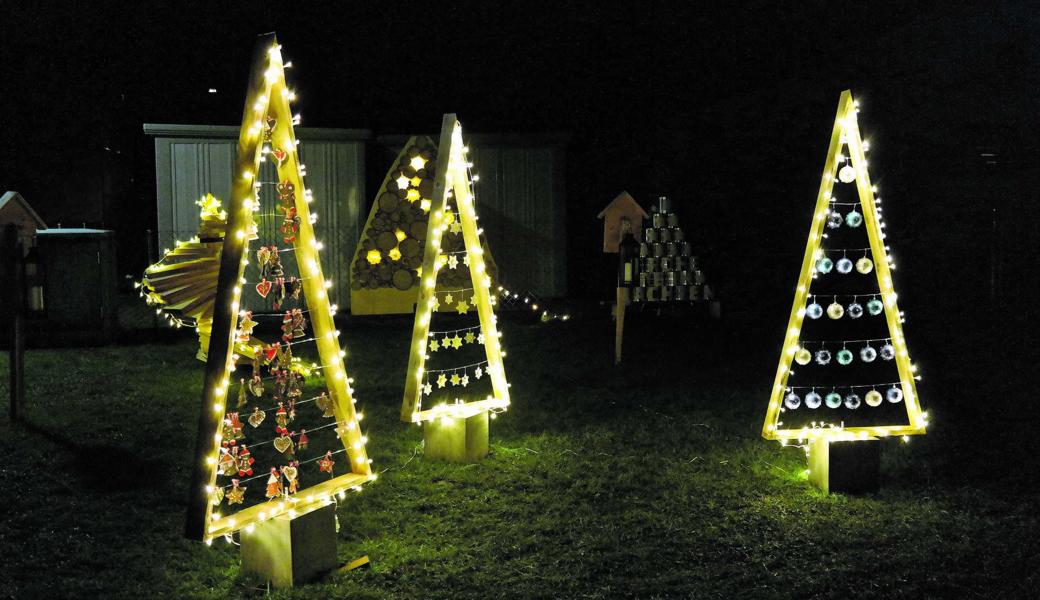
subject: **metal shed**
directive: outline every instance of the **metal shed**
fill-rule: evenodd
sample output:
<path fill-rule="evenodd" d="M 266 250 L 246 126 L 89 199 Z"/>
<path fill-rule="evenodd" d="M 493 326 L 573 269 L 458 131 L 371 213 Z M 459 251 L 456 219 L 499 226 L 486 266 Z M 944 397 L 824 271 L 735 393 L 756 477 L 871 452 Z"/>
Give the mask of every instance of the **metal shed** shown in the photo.
<path fill-rule="evenodd" d="M 478 212 L 491 250 L 498 265 L 502 282 L 512 289 L 532 292 L 542 297 L 561 297 L 567 294 L 565 163 L 565 148 L 570 138 L 568 134 L 550 133 L 546 134 L 471 134 L 465 136 L 479 181 L 475 186 Z M 403 135 L 377 136 L 377 142 L 387 150 L 383 152 L 387 167 L 411 136 Z"/>
<path fill-rule="evenodd" d="M 365 143 L 372 137 L 370 130 L 299 127 L 294 130 L 300 145 L 301 160 L 307 167 L 306 184 L 313 192 L 314 202 L 313 209 L 319 216 L 314 229 L 326 247 L 322 255 L 323 272 L 335 283 L 330 295 L 342 306 L 349 306 L 350 261 L 364 222 Z M 191 238 L 198 232 L 199 210 L 195 203 L 203 194 L 212 193 L 227 204 L 239 131 L 239 127 L 169 124 L 144 124 L 144 132 L 155 137 L 156 182 L 159 248 L 171 248 L 175 241 Z M 264 163 L 260 179 L 272 182 L 276 177 L 273 163 Z"/>

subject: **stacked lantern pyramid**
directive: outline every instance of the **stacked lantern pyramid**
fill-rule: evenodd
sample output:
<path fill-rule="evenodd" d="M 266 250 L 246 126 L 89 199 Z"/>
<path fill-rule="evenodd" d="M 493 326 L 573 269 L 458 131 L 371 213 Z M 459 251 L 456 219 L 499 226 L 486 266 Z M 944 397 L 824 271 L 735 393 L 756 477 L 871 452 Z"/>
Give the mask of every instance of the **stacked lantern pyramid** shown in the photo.
<path fill-rule="evenodd" d="M 865 155 L 869 145 L 860 138 L 856 104 L 848 90 L 841 97 L 782 352 L 770 398 L 762 435 L 768 439 L 791 440 L 837 440 L 925 433 L 927 415 L 921 411 L 915 383 L 916 370 L 911 363 L 902 327 L 903 315 L 897 305 L 891 271 L 895 268 L 888 250 L 877 190 L 870 182 Z"/>
<path fill-rule="evenodd" d="M 299 119 L 289 111 L 293 94 L 286 86 L 280 47 L 272 33 L 258 42 L 239 140 L 231 193 L 225 218 L 210 312 L 198 313 L 212 320 L 186 528 L 187 537 L 209 541 L 275 517 L 296 517 L 334 503 L 345 491 L 374 479 L 349 384 L 327 291 L 332 285 L 323 278 L 319 252 L 322 248 L 312 226 L 318 216 L 309 211 L 310 193 L 306 188 L 293 126 Z M 269 302 L 275 313 L 255 314 L 243 308 L 255 296 Z M 303 352 L 316 346 L 316 355 L 302 361 Z M 246 267 L 256 262 L 257 270 L 248 281 Z M 212 277 L 211 267 L 198 272 Z"/>
<path fill-rule="evenodd" d="M 649 220 L 644 220 L 645 227 L 639 249 L 639 271 L 632 292 L 632 303 L 646 302 L 650 303 L 710 300 L 714 297 L 713 290 L 706 280 L 703 261 L 693 254 L 692 246 L 679 224 L 678 214 L 673 210 L 671 199 L 660 197 L 656 205 L 652 207 Z"/>

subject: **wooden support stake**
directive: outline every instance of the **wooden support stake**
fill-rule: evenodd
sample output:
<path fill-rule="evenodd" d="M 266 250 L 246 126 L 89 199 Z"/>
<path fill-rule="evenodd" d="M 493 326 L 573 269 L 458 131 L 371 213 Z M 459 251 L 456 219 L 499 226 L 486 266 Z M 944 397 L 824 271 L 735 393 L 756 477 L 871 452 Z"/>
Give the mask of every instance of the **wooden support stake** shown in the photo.
<path fill-rule="evenodd" d="M 468 417 L 457 417 L 446 416 L 423 422 L 424 440 L 424 456 L 429 459 L 463 463 L 476 462 L 486 457 L 489 451 L 489 413 L 485 410 Z"/>
<path fill-rule="evenodd" d="M 835 493 L 857 494 L 878 491 L 880 484 L 880 441 L 876 438 L 856 440 L 830 440 L 821 437 L 810 441 L 809 462 L 809 482 L 826 493 Z"/>
<path fill-rule="evenodd" d="M 620 364 L 622 356 L 622 350 L 624 323 L 624 319 L 627 305 L 629 298 L 629 288 L 623 287 L 618 287 L 617 290 L 615 317 L 616 326 L 615 331 L 615 364 Z"/>
<path fill-rule="evenodd" d="M 314 580 L 337 568 L 337 543 L 335 525 L 335 505 L 331 505 L 294 518 L 284 515 L 255 524 L 252 530 L 242 530 L 241 537 L 242 572 L 257 575 L 275 587 L 284 588 Z"/>

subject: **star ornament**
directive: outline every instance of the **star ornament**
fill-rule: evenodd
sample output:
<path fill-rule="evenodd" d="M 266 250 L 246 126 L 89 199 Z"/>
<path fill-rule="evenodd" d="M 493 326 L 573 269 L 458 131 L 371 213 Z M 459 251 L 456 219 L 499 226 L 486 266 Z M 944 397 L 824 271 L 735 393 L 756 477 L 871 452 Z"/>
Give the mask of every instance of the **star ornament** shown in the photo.
<path fill-rule="evenodd" d="M 449 305 L 453 303 L 454 298 L 452 294 L 449 292 L 444 296 L 445 303 Z"/>
<path fill-rule="evenodd" d="M 478 366 L 475 370 L 474 374 L 477 379 L 481 378 L 484 372 L 482 368 Z"/>
<path fill-rule="evenodd" d="M 418 170 L 424 168 L 427 161 L 421 156 L 416 156 L 411 159 L 409 164 L 413 169 Z"/>
<path fill-rule="evenodd" d="M 474 335 L 472 331 L 469 331 L 464 337 L 464 341 L 468 344 L 472 344 L 476 340 L 476 336 Z"/>
<path fill-rule="evenodd" d="M 423 391 L 425 395 L 428 395 L 432 394 L 433 388 L 433 387 L 430 383 L 426 383 L 423 387 Z"/>
<path fill-rule="evenodd" d="M 485 337 L 483 333 L 482 333 L 477 336 L 477 341 L 480 345 L 485 343 Z"/>
<path fill-rule="evenodd" d="M 458 267 L 459 261 L 457 256 L 453 254 L 448 259 L 447 263 L 450 269 L 455 269 Z"/>
<path fill-rule="evenodd" d="M 396 179 L 396 181 L 399 190 L 405 190 L 409 187 L 410 182 L 409 178 L 405 177 L 403 173 Z"/>
<path fill-rule="evenodd" d="M 457 386 L 461 383 L 461 379 L 457 373 L 452 375 L 450 381 L 453 386 Z"/>
<path fill-rule="evenodd" d="M 246 488 L 238 485 L 234 485 L 231 489 L 226 492 L 225 497 L 229 505 L 236 504 L 243 504 Z"/>
<path fill-rule="evenodd" d="M 468 385 L 469 381 L 469 377 L 468 375 L 464 375 L 461 379 L 461 385 L 464 387 Z"/>
<path fill-rule="evenodd" d="M 456 333 L 454 337 L 450 340 L 452 345 L 456 349 L 460 349 L 462 346 L 462 338 Z"/>
<path fill-rule="evenodd" d="M 438 340 L 435 339 L 430 342 L 429 348 L 431 352 L 436 352 L 440 347 Z"/>
<path fill-rule="evenodd" d="M 323 458 L 318 461 L 319 472 L 326 472 L 332 475 L 333 473 L 333 466 L 336 462 L 332 460 L 331 450 Z"/>
<path fill-rule="evenodd" d="M 436 381 L 439 388 L 444 388 L 447 382 L 447 376 L 443 373 L 438 376 L 438 377 Z"/>
<path fill-rule="evenodd" d="M 450 224 L 450 231 L 457 234 L 462 232 L 462 224 L 457 220 Z"/>
<path fill-rule="evenodd" d="M 459 314 L 466 314 L 469 309 L 468 303 L 464 300 L 460 300 L 456 305 L 456 309 Z"/>

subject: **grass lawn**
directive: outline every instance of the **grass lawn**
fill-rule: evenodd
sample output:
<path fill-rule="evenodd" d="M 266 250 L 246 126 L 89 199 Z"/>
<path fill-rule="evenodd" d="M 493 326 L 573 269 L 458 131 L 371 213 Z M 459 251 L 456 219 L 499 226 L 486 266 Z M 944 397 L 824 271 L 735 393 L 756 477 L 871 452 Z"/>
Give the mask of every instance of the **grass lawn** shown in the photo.
<path fill-rule="evenodd" d="M 824 496 L 804 482 L 804 455 L 758 437 L 782 332 L 740 325 L 694 332 L 648 324 L 627 346 L 632 359 L 617 369 L 610 363 L 611 325 L 593 319 L 538 325 L 502 319 L 514 406 L 492 423 L 492 456 L 478 465 L 428 463 L 421 458 L 421 429 L 397 420 L 411 328 L 409 320 L 347 322 L 342 326 L 379 480 L 340 504 L 339 558 L 342 562 L 368 554 L 373 566 L 271 596 L 279 598 L 885 598 L 1036 598 L 1040 580 L 1040 502 L 1035 494 L 1037 446 L 1028 420 L 987 418 L 985 402 L 964 402 L 965 394 L 987 401 L 994 396 L 969 387 L 969 370 L 947 365 L 946 374 L 920 388 L 925 406 L 933 415 L 932 432 L 905 445 L 891 439 L 883 455 L 883 490 L 865 497 Z M 191 338 L 176 343 L 28 352 L 26 425 L 15 426 L 0 416 L 1 473 L 5 497 L 0 527 L 4 580 L 0 598 L 216 598 L 264 596 L 257 583 L 239 576 L 238 548 L 218 540 L 211 548 L 181 538 L 202 375 Z"/>

